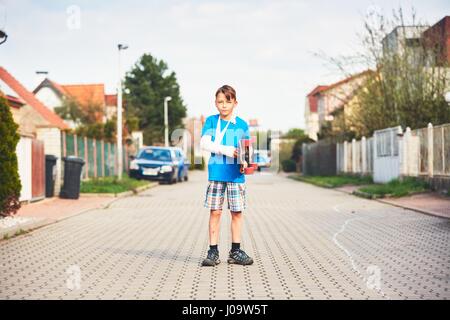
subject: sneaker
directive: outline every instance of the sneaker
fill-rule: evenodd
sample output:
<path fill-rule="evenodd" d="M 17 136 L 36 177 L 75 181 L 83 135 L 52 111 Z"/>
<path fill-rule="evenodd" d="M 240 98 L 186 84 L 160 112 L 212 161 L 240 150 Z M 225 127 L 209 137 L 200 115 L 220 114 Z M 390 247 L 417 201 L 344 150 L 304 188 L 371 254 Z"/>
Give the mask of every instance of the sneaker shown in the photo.
<path fill-rule="evenodd" d="M 216 250 L 210 250 L 212 249 L 208 250 L 207 258 L 203 260 L 202 265 L 203 266 L 215 266 L 219 264 L 220 263 L 219 256 L 219 252 Z"/>
<path fill-rule="evenodd" d="M 232 251 L 230 251 L 230 254 L 228 259 L 228 263 L 233 264 L 245 265 L 249 265 L 253 264 L 253 259 L 246 254 L 243 250 L 239 249 L 238 250 Z"/>

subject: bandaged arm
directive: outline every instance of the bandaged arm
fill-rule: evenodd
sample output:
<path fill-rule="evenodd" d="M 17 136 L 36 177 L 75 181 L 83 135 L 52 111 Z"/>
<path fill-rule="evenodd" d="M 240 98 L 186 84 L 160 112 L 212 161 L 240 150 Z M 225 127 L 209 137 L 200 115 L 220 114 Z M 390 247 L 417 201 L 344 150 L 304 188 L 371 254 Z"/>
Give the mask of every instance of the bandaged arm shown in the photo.
<path fill-rule="evenodd" d="M 212 141 L 212 137 L 209 135 L 205 135 L 201 138 L 200 145 L 201 149 L 209 152 L 233 158 L 234 157 L 235 147 L 232 146 L 218 145 L 213 142 Z"/>

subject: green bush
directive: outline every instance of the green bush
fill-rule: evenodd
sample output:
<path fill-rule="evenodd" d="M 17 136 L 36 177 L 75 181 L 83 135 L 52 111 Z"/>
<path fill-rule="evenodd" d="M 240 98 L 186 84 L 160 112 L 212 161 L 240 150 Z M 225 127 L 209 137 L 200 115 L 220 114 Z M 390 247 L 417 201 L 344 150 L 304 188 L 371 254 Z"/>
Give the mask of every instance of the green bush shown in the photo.
<path fill-rule="evenodd" d="M 18 126 L 14 121 L 9 107 L 6 100 L 3 96 L 0 96 L 0 180 L 0 216 L 6 216 L 15 214 L 20 207 L 19 196 L 20 198 L 21 185 L 18 172 L 17 155 L 16 157 L 15 149 L 20 137 L 17 131 Z"/>
<path fill-rule="evenodd" d="M 284 172 L 295 172 L 296 170 L 296 163 L 295 161 L 290 159 L 287 159 L 282 161 L 282 167 Z"/>

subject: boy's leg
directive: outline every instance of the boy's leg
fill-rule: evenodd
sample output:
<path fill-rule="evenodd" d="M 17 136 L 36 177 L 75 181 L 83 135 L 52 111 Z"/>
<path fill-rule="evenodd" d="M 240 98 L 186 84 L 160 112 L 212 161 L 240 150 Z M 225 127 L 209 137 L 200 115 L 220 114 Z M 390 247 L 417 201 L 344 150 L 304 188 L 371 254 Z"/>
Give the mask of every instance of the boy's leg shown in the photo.
<path fill-rule="evenodd" d="M 231 226 L 232 242 L 235 243 L 240 243 L 241 241 L 241 234 L 242 222 L 243 218 L 242 216 L 242 212 L 235 212 L 231 212 L 232 217 Z"/>
<path fill-rule="evenodd" d="M 232 250 L 230 251 L 230 255 L 228 259 L 228 263 L 238 264 L 243 265 L 248 265 L 253 264 L 253 259 L 247 255 L 244 251 L 240 249 L 241 236 L 241 232 L 243 221 L 243 216 L 242 212 L 246 207 L 246 192 L 244 184 L 235 183 L 231 183 L 227 185 L 227 194 L 229 207 L 232 215 L 231 227 L 232 239 Z"/>
<path fill-rule="evenodd" d="M 220 226 L 220 222 L 222 211 L 223 210 L 212 210 L 210 211 L 209 230 L 209 235 L 210 245 L 218 245 Z"/>
<path fill-rule="evenodd" d="M 244 210 L 246 206 L 246 189 L 244 184 L 238 183 L 228 183 L 227 186 L 227 190 L 228 206 L 231 212 L 232 218 L 231 225 L 232 243 L 240 243 L 241 239 L 241 233 L 243 218 L 242 210 Z"/>
<path fill-rule="evenodd" d="M 209 231 L 210 248 L 208 251 L 207 257 L 203 260 L 202 265 L 205 266 L 214 266 L 220 263 L 218 249 L 217 245 L 219 240 L 220 222 L 222 211 L 222 207 L 224 198 L 225 184 L 220 182 L 212 181 L 208 185 L 205 202 L 205 207 L 210 208 Z"/>

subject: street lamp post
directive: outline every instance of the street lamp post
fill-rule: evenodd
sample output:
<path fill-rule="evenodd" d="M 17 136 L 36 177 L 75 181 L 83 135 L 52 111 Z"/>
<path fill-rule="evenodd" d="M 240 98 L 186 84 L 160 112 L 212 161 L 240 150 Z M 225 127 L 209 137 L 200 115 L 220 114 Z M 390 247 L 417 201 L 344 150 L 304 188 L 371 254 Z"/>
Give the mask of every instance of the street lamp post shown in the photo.
<path fill-rule="evenodd" d="M 117 146 L 118 168 L 118 180 L 122 180 L 123 162 L 123 158 L 122 153 L 123 155 L 122 144 L 122 85 L 121 62 L 121 51 L 126 50 L 129 46 L 122 44 L 118 44 L 118 67 L 119 77 L 118 86 L 117 109 Z"/>
<path fill-rule="evenodd" d="M 170 96 L 166 96 L 164 100 L 164 115 L 165 133 L 165 146 L 168 147 L 169 147 L 169 137 L 168 118 L 168 101 L 171 101 L 172 98 Z"/>
<path fill-rule="evenodd" d="M 0 30 L 0 44 L 3 44 L 5 41 L 6 43 L 6 41 L 8 37 L 6 33 L 4 31 Z"/>

